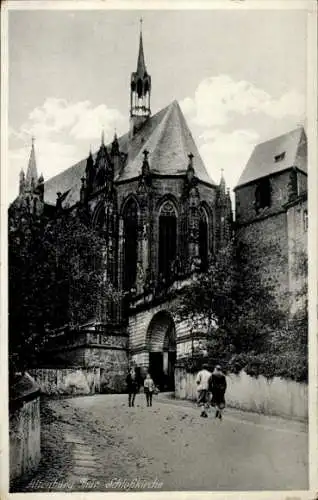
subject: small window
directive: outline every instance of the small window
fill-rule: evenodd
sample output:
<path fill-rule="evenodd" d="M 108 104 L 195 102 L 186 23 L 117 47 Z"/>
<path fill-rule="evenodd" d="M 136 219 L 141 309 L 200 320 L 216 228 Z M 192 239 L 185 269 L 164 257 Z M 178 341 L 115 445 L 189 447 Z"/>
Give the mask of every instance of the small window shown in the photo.
<path fill-rule="evenodd" d="M 270 207 L 271 203 L 271 189 L 270 182 L 268 178 L 266 178 L 261 181 L 260 182 L 257 187 L 255 193 L 255 207 L 257 212 L 261 209 L 263 209 L 267 207 Z"/>
<path fill-rule="evenodd" d="M 306 233 L 308 229 L 308 211 L 306 210 L 304 210 L 303 214 L 304 230 Z"/>
<path fill-rule="evenodd" d="M 283 152 L 280 154 L 275 156 L 274 158 L 276 163 L 282 161 L 285 157 L 285 152 Z"/>

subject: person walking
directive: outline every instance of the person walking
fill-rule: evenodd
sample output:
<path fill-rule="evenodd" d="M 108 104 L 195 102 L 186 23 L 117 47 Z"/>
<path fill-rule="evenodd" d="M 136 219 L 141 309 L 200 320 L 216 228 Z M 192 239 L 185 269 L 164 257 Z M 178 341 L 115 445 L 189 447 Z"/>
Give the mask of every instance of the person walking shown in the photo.
<path fill-rule="evenodd" d="M 211 377 L 211 384 L 212 402 L 212 406 L 214 406 L 216 410 L 215 414 L 215 418 L 222 420 L 222 413 L 225 406 L 225 394 L 227 386 L 226 378 L 222 370 L 220 365 L 216 365 Z"/>
<path fill-rule="evenodd" d="M 128 406 L 130 407 L 134 407 L 135 399 L 137 392 L 138 394 L 139 388 L 139 383 L 136 372 L 135 368 L 131 368 L 126 378 L 127 387 L 128 395 Z"/>
<path fill-rule="evenodd" d="M 197 402 L 199 407 L 201 407 L 201 412 L 200 416 L 206 418 L 208 417 L 207 411 L 209 407 L 209 389 L 210 383 L 211 373 L 208 369 L 208 364 L 203 364 L 201 369 L 198 373 L 196 379 L 197 388 L 198 392 L 198 398 Z"/>
<path fill-rule="evenodd" d="M 152 397 L 155 389 L 155 385 L 153 379 L 152 379 L 150 374 L 148 373 L 144 381 L 144 391 L 146 398 L 147 403 L 147 407 L 151 407 L 152 405 Z"/>

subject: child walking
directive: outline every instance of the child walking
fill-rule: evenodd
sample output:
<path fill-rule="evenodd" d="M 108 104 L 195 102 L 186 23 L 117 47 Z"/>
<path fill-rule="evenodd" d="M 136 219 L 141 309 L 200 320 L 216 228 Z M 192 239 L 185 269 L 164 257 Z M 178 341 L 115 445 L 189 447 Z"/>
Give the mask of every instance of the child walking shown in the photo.
<path fill-rule="evenodd" d="M 152 405 L 152 398 L 155 387 L 155 385 L 153 379 L 152 379 L 150 374 L 148 373 L 144 381 L 144 392 L 146 396 L 147 406 L 147 407 L 151 407 Z"/>

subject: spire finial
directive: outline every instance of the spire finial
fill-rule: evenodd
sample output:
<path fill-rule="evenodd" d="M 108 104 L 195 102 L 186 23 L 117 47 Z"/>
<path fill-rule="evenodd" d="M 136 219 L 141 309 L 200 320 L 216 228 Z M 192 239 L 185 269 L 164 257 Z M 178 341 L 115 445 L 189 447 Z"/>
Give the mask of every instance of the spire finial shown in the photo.
<path fill-rule="evenodd" d="M 104 128 L 103 130 L 102 128 L 101 140 L 101 144 L 104 145 L 105 145 Z"/>
<path fill-rule="evenodd" d="M 140 34 L 142 34 L 142 27 L 143 19 L 144 18 L 140 17 Z"/>
<path fill-rule="evenodd" d="M 35 137 L 32 135 L 31 141 L 32 147 L 33 149 L 35 141 Z"/>

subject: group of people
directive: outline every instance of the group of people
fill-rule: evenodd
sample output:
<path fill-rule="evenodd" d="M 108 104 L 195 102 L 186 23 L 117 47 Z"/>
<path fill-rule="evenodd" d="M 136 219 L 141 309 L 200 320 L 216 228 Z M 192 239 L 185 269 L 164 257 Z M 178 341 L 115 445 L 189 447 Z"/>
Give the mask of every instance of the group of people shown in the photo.
<path fill-rule="evenodd" d="M 226 378 L 219 364 L 216 366 L 213 372 L 208 371 L 208 365 L 203 364 L 201 370 L 197 373 L 196 381 L 198 393 L 198 397 L 197 401 L 198 405 L 201 409 L 200 417 L 209 417 L 207 412 L 211 404 L 215 409 L 215 417 L 221 420 L 224 407 L 225 407 L 225 394 L 227 386 Z M 135 367 L 132 367 L 129 372 L 126 378 L 128 397 L 128 407 L 134 407 L 136 395 L 140 391 L 140 387 L 143 386 L 144 392 L 146 399 L 147 407 L 151 407 L 153 395 L 157 390 L 156 386 L 149 372 L 144 379 L 143 379 L 138 371 Z"/>
<path fill-rule="evenodd" d="M 146 399 L 147 407 L 152 407 L 152 399 L 153 395 L 156 390 L 155 384 L 149 372 L 147 374 L 144 380 L 142 378 L 134 367 L 130 369 L 130 370 L 126 378 L 128 397 L 128 407 L 134 407 L 136 395 L 140 390 L 140 387 L 143 385 L 145 395 Z"/>
<path fill-rule="evenodd" d="M 208 365 L 203 364 L 202 369 L 198 372 L 196 380 L 198 395 L 198 400 L 197 398 L 198 405 L 201 409 L 201 417 L 207 418 L 209 416 L 207 412 L 211 404 L 215 409 L 215 418 L 222 420 L 222 413 L 225 406 L 225 394 L 227 386 L 226 378 L 222 371 L 221 366 L 217 364 L 212 374 L 208 369 Z"/>

